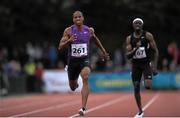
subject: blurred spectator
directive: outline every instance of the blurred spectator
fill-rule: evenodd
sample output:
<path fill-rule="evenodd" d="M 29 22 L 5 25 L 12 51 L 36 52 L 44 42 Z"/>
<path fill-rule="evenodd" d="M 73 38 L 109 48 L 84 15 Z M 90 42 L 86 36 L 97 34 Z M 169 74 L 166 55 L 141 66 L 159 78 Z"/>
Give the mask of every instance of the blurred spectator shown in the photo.
<path fill-rule="evenodd" d="M 38 62 L 36 68 L 35 75 L 37 83 L 36 81 L 35 85 L 37 92 L 41 92 L 39 93 L 43 92 L 43 84 L 44 86 L 42 78 L 43 76 L 44 68 L 42 63 L 40 62 Z"/>
<path fill-rule="evenodd" d="M 32 43 L 30 42 L 29 41 L 26 45 L 26 51 L 29 57 L 29 59 L 30 59 L 34 60 L 36 55 L 35 52 L 36 52 L 34 47 Z"/>
<path fill-rule="evenodd" d="M 91 66 L 92 70 L 96 70 L 97 66 L 96 64 L 99 58 L 98 54 L 99 56 L 98 52 L 99 54 L 99 50 L 97 50 L 96 44 L 95 46 L 92 42 L 90 45 L 91 46 L 90 51 L 91 55 L 90 58 Z"/>
<path fill-rule="evenodd" d="M 96 63 L 97 67 L 96 65 L 96 71 L 105 71 L 106 67 L 106 62 L 101 60 L 103 59 L 101 58 L 100 57 Z"/>
<path fill-rule="evenodd" d="M 45 41 L 44 43 L 43 41 L 43 45 L 42 56 L 42 60 L 44 67 L 44 68 L 49 69 L 51 65 L 50 63 L 49 56 L 49 43 Z"/>
<path fill-rule="evenodd" d="M 0 47 L 0 61 L 6 61 L 8 58 L 8 51 L 6 47 L 2 47 L 1 49 Z"/>
<path fill-rule="evenodd" d="M 9 83 L 8 78 L 5 72 L 4 73 L 3 65 L 4 64 L 0 63 L 0 97 L 1 95 L 4 96 L 8 95 Z"/>
<path fill-rule="evenodd" d="M 175 71 L 176 70 L 179 58 L 179 50 L 177 46 L 176 42 L 172 41 L 174 42 L 171 42 L 168 46 L 168 54 L 171 56 L 172 60 L 170 63 L 170 69 L 171 71 Z"/>
<path fill-rule="evenodd" d="M 168 59 L 164 58 L 163 57 L 162 64 L 162 71 L 167 72 L 169 70 L 168 65 Z"/>
<path fill-rule="evenodd" d="M 125 58 L 122 51 L 121 52 L 121 48 L 120 50 L 119 48 L 115 50 L 114 55 L 114 61 L 115 71 L 117 72 L 118 71 L 122 71 L 123 70 Z"/>
<path fill-rule="evenodd" d="M 106 72 L 112 72 L 114 68 L 113 67 L 113 62 L 114 61 L 110 60 L 106 62 Z"/>
<path fill-rule="evenodd" d="M 57 60 L 57 50 L 55 46 L 54 45 L 50 45 L 48 52 L 48 57 L 50 61 L 51 68 L 54 68 L 55 67 L 55 63 Z"/>
<path fill-rule="evenodd" d="M 27 82 L 26 80 L 27 84 L 27 91 L 30 92 L 35 92 L 35 88 L 36 78 L 35 79 L 36 66 L 32 59 L 31 58 L 27 64 L 26 64 L 24 68 L 27 76 Z"/>
<path fill-rule="evenodd" d="M 90 58 L 91 66 L 92 70 L 95 70 L 97 68 L 96 64 L 98 60 L 98 56 L 96 54 L 92 54 L 92 56 Z"/>
<path fill-rule="evenodd" d="M 42 49 L 39 44 L 36 44 L 34 48 L 35 52 L 35 56 L 34 54 L 36 60 L 38 60 L 38 61 L 42 59 Z"/>
<path fill-rule="evenodd" d="M 65 66 L 62 60 L 61 62 L 60 59 L 57 63 L 57 69 L 60 70 L 64 70 L 65 68 Z"/>
<path fill-rule="evenodd" d="M 7 64 L 6 62 L 4 66 L 5 72 L 8 76 L 10 79 L 16 78 L 20 76 L 22 69 L 19 61 L 17 60 L 13 60 L 9 61 Z"/>

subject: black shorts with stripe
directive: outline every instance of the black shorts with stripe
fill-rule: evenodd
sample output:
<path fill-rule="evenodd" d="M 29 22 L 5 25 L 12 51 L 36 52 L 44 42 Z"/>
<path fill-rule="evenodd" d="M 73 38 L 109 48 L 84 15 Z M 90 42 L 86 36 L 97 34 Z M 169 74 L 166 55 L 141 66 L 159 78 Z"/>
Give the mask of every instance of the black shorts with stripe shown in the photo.
<path fill-rule="evenodd" d="M 67 72 L 68 70 L 68 76 L 69 80 L 74 80 L 78 79 L 80 73 L 83 68 L 87 66 L 91 68 L 90 65 L 90 63 L 89 58 L 85 57 L 86 58 L 78 58 L 70 59 L 68 62 L 68 67 Z"/>

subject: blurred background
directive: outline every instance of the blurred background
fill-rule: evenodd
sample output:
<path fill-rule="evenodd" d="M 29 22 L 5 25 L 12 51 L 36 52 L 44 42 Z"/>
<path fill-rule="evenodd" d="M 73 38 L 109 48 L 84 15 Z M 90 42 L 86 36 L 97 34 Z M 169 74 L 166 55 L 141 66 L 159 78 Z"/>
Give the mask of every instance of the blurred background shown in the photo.
<path fill-rule="evenodd" d="M 57 50 L 59 42 L 65 28 L 73 24 L 72 21 L 72 13 L 76 10 L 81 10 L 84 14 L 85 20 L 85 24 L 94 28 L 98 37 L 111 56 L 111 61 L 106 62 L 102 62 L 98 56 L 100 53 L 94 45 L 91 45 L 91 64 L 93 73 L 89 80 L 90 80 L 90 86 L 94 86 L 92 91 L 97 92 L 98 90 L 103 91 L 111 91 L 132 90 L 132 85 L 129 73 L 130 69 L 130 63 L 125 57 L 123 48 L 126 38 L 132 31 L 131 23 L 134 18 L 141 17 L 144 21 L 144 29 L 152 33 L 156 41 L 160 53 L 158 66 L 159 74 L 153 82 L 154 84 L 154 89 L 180 89 L 180 44 L 180 22 L 180 1 L 174 0 L 149 0 L 147 1 L 141 0 L 63 0 L 1 0 L 0 3 L 0 81 L 1 95 L 9 95 L 31 93 L 40 93 L 47 92 L 47 83 L 52 84 L 51 87 L 58 86 L 68 86 L 66 74 L 64 78 L 57 78 L 56 74 L 65 73 L 64 68 L 66 64 L 66 49 L 60 52 Z M 55 88 L 50 92 L 61 92 L 65 90 L 65 88 Z M 60 80 L 66 80 L 65 83 Z"/>

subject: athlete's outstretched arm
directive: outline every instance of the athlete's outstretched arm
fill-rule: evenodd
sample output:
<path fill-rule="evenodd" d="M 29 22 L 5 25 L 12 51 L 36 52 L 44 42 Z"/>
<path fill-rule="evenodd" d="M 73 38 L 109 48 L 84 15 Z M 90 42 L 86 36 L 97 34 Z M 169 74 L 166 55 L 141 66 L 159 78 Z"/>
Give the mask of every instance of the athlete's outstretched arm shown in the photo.
<path fill-rule="evenodd" d="M 129 35 L 126 39 L 126 55 L 128 59 L 131 59 L 134 55 L 136 51 L 140 45 L 140 42 L 137 43 L 135 48 L 132 48 L 131 41 L 130 43 L 131 40 Z"/>
<path fill-rule="evenodd" d="M 96 35 L 93 28 L 89 28 L 91 33 L 92 39 L 94 40 L 96 45 L 100 48 L 103 53 L 105 58 L 107 59 L 105 60 L 109 60 L 109 55 L 106 51 L 99 39 Z"/>
<path fill-rule="evenodd" d="M 62 37 L 60 41 L 58 49 L 60 50 L 67 46 L 69 43 L 74 41 L 75 40 L 73 36 L 70 37 L 69 33 L 70 29 L 69 27 L 65 29 Z"/>
<path fill-rule="evenodd" d="M 149 40 L 150 45 L 151 49 L 153 49 L 154 54 L 153 58 L 152 62 L 153 60 L 152 64 L 154 65 L 152 65 L 154 70 L 155 69 L 156 70 L 157 69 L 157 65 L 159 53 L 156 43 L 153 36 L 150 32 L 147 32 L 146 34 L 147 40 Z"/>

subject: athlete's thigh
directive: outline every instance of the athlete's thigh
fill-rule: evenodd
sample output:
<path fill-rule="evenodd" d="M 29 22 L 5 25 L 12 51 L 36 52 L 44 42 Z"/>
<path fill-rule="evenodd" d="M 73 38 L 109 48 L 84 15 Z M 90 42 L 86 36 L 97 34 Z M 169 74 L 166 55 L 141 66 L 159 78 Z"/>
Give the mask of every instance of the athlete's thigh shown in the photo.
<path fill-rule="evenodd" d="M 81 68 L 80 66 L 81 70 L 81 77 L 87 78 L 89 77 L 83 77 L 85 76 L 89 76 L 89 75 L 91 71 L 90 62 L 88 58 L 87 58 L 83 59 L 83 61 L 81 63 Z"/>
<path fill-rule="evenodd" d="M 132 65 L 134 66 L 132 66 L 132 71 L 131 75 L 133 83 L 135 82 L 139 82 L 140 83 L 142 75 L 142 69 L 137 66 Z"/>
<path fill-rule="evenodd" d="M 74 81 L 72 80 L 77 80 L 79 76 L 80 72 L 81 71 L 79 66 L 77 65 L 68 65 L 68 76 L 69 80 Z"/>

